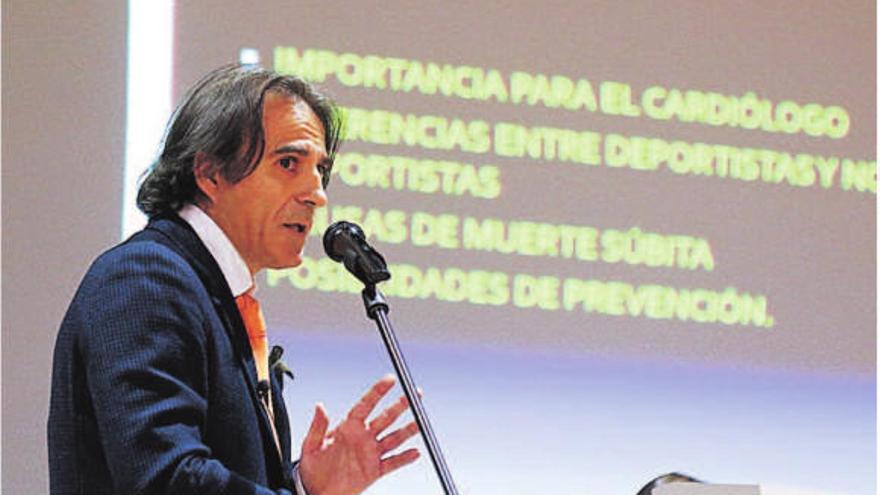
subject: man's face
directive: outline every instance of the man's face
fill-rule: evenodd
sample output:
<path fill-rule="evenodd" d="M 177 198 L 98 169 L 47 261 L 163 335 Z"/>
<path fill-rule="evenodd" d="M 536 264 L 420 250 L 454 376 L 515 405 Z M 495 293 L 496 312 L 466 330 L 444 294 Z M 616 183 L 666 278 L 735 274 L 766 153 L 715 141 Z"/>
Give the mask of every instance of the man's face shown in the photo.
<path fill-rule="evenodd" d="M 325 205 L 327 200 L 322 184 L 323 172 L 331 166 L 327 158 L 323 125 L 306 102 L 283 95 L 268 93 L 264 101 L 263 112 L 263 128 L 265 136 L 265 148 L 262 158 L 252 173 L 235 184 L 227 182 L 219 173 L 210 178 L 198 178 L 200 186 L 212 201 L 205 209 L 231 240 L 253 274 L 264 268 L 281 268 L 297 266 L 302 262 L 302 252 L 312 223 L 314 210 Z"/>

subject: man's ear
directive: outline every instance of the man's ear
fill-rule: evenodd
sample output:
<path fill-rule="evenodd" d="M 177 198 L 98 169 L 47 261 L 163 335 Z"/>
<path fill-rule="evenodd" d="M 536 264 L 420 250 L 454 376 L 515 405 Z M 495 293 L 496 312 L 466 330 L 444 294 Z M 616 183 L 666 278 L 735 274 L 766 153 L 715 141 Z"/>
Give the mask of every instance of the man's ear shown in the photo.
<path fill-rule="evenodd" d="M 212 203 L 216 200 L 219 188 L 218 177 L 218 170 L 209 156 L 203 152 L 197 152 L 194 158 L 194 163 L 193 172 L 196 184 L 201 191 Z"/>

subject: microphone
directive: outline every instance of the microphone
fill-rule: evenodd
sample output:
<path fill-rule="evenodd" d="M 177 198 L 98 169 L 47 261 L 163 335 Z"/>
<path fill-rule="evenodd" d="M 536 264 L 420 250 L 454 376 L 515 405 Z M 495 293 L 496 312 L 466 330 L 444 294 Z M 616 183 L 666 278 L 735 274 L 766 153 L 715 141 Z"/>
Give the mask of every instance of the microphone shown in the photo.
<path fill-rule="evenodd" d="M 258 381 L 257 386 L 257 391 L 258 395 L 265 405 L 269 406 L 268 405 L 270 386 L 269 380 L 265 379 Z"/>
<path fill-rule="evenodd" d="M 365 284 L 362 297 L 368 317 L 376 322 L 412 411 L 446 495 L 458 495 L 447 466 L 423 407 L 414 382 L 409 371 L 388 318 L 389 307 L 381 291 L 376 287 L 376 283 L 390 279 L 391 275 L 387 268 L 384 258 L 367 243 L 362 229 L 355 224 L 343 220 L 330 225 L 323 236 L 323 244 L 327 255 L 334 261 L 343 262 L 348 271 Z"/>
<path fill-rule="evenodd" d="M 379 282 L 390 279 L 391 275 L 383 257 L 367 243 L 362 229 L 356 224 L 345 221 L 339 221 L 332 224 L 325 232 L 323 239 L 323 243 L 326 254 L 335 261 L 343 263 L 347 270 L 367 286 L 372 286 Z"/>

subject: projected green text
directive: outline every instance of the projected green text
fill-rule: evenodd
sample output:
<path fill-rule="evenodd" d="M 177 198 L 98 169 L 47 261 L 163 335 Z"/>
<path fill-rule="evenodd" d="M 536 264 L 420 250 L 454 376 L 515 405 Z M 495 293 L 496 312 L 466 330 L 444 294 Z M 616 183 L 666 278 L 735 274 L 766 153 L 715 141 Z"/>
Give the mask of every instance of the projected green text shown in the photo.
<path fill-rule="evenodd" d="M 313 81 L 322 82 L 331 76 L 342 85 L 400 92 L 517 104 L 541 105 L 547 108 L 594 112 L 631 117 L 645 116 L 652 119 L 663 120 L 675 119 L 682 122 L 716 126 L 736 127 L 773 133 L 802 134 L 839 139 L 847 135 L 850 128 L 850 114 L 840 106 L 784 100 L 777 103 L 749 91 L 740 96 L 688 89 L 666 88 L 657 85 L 645 88 L 639 96 L 628 83 L 606 80 L 595 85 L 588 79 L 514 71 L 505 76 L 497 69 L 448 64 L 375 55 L 362 55 L 349 52 L 339 53 L 330 50 L 308 49 L 301 50 L 290 46 L 278 46 L 274 52 L 274 69 L 284 74 L 296 74 Z"/>
<path fill-rule="evenodd" d="M 397 155 L 391 156 L 346 152 L 337 154 L 332 174 L 348 186 L 399 190 L 429 194 L 443 194 L 453 196 L 469 195 L 476 198 L 493 199 L 498 197 L 501 191 L 500 171 L 497 166 L 486 164 L 477 166 L 472 164 L 446 160 L 419 159 Z"/>
<path fill-rule="evenodd" d="M 445 249 L 568 259 L 587 262 L 622 263 L 630 265 L 712 271 L 716 265 L 710 244 L 706 239 L 686 235 L 664 234 L 642 230 L 638 227 L 601 230 L 595 227 L 493 218 L 461 217 L 450 213 L 407 212 L 400 210 L 363 209 L 357 206 L 334 205 L 317 211 L 310 236 L 321 236 L 329 223 L 345 220 L 361 224 L 368 238 L 396 245 L 408 241 L 415 247 L 433 247 Z"/>
<path fill-rule="evenodd" d="M 774 150 L 675 140 L 671 141 L 649 137 L 614 134 L 603 135 L 598 132 L 538 126 L 532 127 L 506 122 L 491 124 L 482 120 L 467 121 L 431 115 L 402 114 L 390 111 L 348 108 L 349 126 L 348 139 L 382 145 L 403 145 L 428 149 L 455 150 L 481 154 L 491 152 L 501 158 L 526 158 L 538 160 L 651 171 L 665 170 L 675 174 L 712 177 L 750 182 L 755 181 L 803 188 L 814 187 L 828 189 L 837 184 L 842 190 L 876 194 L 876 161 L 871 161 Z"/>
<path fill-rule="evenodd" d="M 612 316 L 668 320 L 690 321 L 700 324 L 715 324 L 773 328 L 775 321 L 768 311 L 767 296 L 744 292 L 731 287 L 719 291 L 701 288 L 679 288 L 656 284 L 634 285 L 626 282 L 546 276 L 475 269 L 470 270 L 454 267 L 421 267 L 409 264 L 390 264 L 389 268 L 393 278 L 382 287 L 387 296 L 408 299 L 431 299 L 453 303 L 464 302 L 476 305 L 511 306 L 527 309 L 534 308 L 549 311 L 583 312 Z M 297 289 L 330 292 L 358 293 L 363 286 L 348 273 L 342 265 L 327 258 L 316 259 L 305 257 L 298 268 L 267 271 L 267 284 L 272 288 L 284 283 Z"/>
<path fill-rule="evenodd" d="M 369 208 L 351 205 L 336 205 L 318 211 L 311 234 L 318 237 L 332 221 L 347 220 L 361 224 L 370 240 L 449 252 L 470 253 L 474 260 L 502 256 L 542 257 L 568 264 L 565 277 L 492 269 L 451 267 L 422 267 L 405 263 L 390 266 L 393 276 L 384 286 L 386 294 L 396 297 L 652 319 L 767 328 L 775 326 L 765 295 L 734 289 L 689 288 L 577 277 L 582 263 L 616 264 L 662 270 L 714 272 L 717 258 L 708 239 L 695 235 L 662 232 L 639 226 L 605 227 L 438 212 Z M 466 118 L 444 115 L 441 109 L 423 113 L 351 106 L 346 108 L 346 140 L 367 146 L 337 154 L 333 176 L 347 186 L 494 201 L 503 199 L 502 170 L 527 165 L 562 166 L 586 171 L 599 168 L 622 169 L 694 178 L 695 188 L 705 178 L 793 187 L 876 194 L 876 161 L 755 146 L 734 145 L 579 128 L 547 122 L 529 123 L 510 116 L 494 121 L 471 114 Z M 624 82 L 473 66 L 286 46 L 274 49 L 274 69 L 318 82 L 330 80 L 343 86 L 507 105 L 536 107 L 573 112 L 819 138 L 842 139 L 850 134 L 852 122 L 848 111 L 840 106 L 782 98 L 774 101 L 753 91 L 736 94 L 651 84 L 640 88 Z M 299 268 L 269 273 L 269 284 L 275 286 L 285 281 L 295 289 L 357 293 L 361 285 L 333 261 L 306 259 Z M 429 158 L 382 151 L 382 146 L 426 150 Z M 481 155 L 481 159 L 436 158 L 443 153 Z"/>

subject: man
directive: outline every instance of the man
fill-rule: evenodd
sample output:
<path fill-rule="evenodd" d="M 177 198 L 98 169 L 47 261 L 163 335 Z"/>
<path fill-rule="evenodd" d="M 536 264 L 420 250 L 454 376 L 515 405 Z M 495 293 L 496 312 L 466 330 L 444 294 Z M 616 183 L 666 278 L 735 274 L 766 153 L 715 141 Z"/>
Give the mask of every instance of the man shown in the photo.
<path fill-rule="evenodd" d="M 333 104 L 303 81 L 258 68 L 226 67 L 207 75 L 190 91 L 171 119 L 161 156 L 141 185 L 137 205 L 151 218 L 146 228 L 98 258 L 86 274 L 63 321 L 56 344 L 48 431 L 51 493 L 56 494 L 291 494 L 326 495 L 359 493 L 379 477 L 418 458 L 416 449 L 391 453 L 418 430 L 413 422 L 389 433 L 389 427 L 408 408 L 404 397 L 368 421 L 376 404 L 395 384 L 390 376 L 378 381 L 332 431 L 325 410 L 318 404 L 297 463 L 291 463 L 290 429 L 282 396 L 282 371 L 270 363 L 263 319 L 254 296 L 254 275 L 262 269 L 298 266 L 315 210 L 328 202 L 325 191 L 339 138 L 340 120 Z"/>

